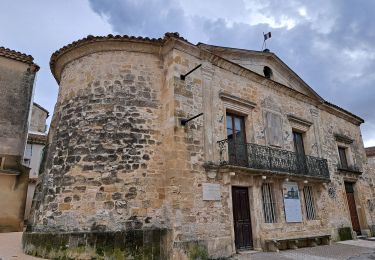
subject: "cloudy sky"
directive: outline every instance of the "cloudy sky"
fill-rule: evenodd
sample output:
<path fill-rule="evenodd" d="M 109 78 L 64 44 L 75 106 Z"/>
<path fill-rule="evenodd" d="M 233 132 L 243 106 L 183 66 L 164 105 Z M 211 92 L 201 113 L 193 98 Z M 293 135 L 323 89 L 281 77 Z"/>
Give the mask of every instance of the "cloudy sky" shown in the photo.
<path fill-rule="evenodd" d="M 316 0 L 312 1 L 292 0 L 285 1 L 271 0 L 140 0 L 40 0 L 36 1 L 2 0 L 2 7 L 0 11 L 0 45 L 33 55 L 36 61 L 41 67 L 37 81 L 34 100 L 52 112 L 56 99 L 58 87 L 50 72 L 48 63 L 50 56 L 54 51 L 71 42 L 87 35 L 126 34 L 161 38 L 166 31 L 177 31 L 185 38 L 194 43 L 201 42 L 224 46 L 260 50 L 262 43 L 262 32 L 272 31 L 272 37 L 268 42 L 268 47 L 324 98 L 364 118 L 366 122 L 362 127 L 363 137 L 366 146 L 375 145 L 375 1 L 367 0 Z"/>

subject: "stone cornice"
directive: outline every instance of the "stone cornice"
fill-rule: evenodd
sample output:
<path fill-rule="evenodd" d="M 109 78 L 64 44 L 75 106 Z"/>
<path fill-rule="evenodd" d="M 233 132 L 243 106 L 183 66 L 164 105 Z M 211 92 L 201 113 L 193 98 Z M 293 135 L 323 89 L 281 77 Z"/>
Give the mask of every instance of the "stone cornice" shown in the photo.
<path fill-rule="evenodd" d="M 354 140 L 351 138 L 345 135 L 340 134 L 336 133 L 334 135 L 336 141 L 344 143 L 349 144 L 353 143 Z"/>
<path fill-rule="evenodd" d="M 302 125 L 306 127 L 310 127 L 313 123 L 304 119 L 303 119 L 291 114 L 288 114 L 287 117 L 289 121 Z"/>
<path fill-rule="evenodd" d="M 359 126 L 360 124 L 364 123 L 364 120 L 363 119 L 344 109 L 338 106 L 333 104 L 326 101 L 324 101 L 321 105 L 321 107 L 328 111 L 332 114 L 336 115 L 343 118 L 344 119 L 353 123 L 354 124 Z"/>
<path fill-rule="evenodd" d="M 25 63 L 31 66 L 35 72 L 39 70 L 40 68 L 38 65 L 33 62 L 34 60 L 34 58 L 30 55 L 13 50 L 4 47 L 0 47 L 0 57 L 3 57 L 11 59 Z"/>
<path fill-rule="evenodd" d="M 240 105 L 244 107 L 250 108 L 254 108 L 256 105 L 256 103 L 240 98 L 224 92 L 220 92 L 219 95 L 220 98 L 225 101 L 230 101 L 228 102 L 234 103 Z"/>
<path fill-rule="evenodd" d="M 162 45 L 160 40 L 153 40 L 147 41 L 143 39 L 134 38 L 128 37 L 98 37 L 88 36 L 88 37 L 78 41 L 63 48 L 56 52 L 51 56 L 50 63 L 50 67 L 53 74 L 57 82 L 59 83 L 61 78 L 61 74 L 65 66 L 72 61 L 86 56 L 95 53 L 99 52 L 114 51 L 127 51 L 149 53 L 158 54 Z"/>

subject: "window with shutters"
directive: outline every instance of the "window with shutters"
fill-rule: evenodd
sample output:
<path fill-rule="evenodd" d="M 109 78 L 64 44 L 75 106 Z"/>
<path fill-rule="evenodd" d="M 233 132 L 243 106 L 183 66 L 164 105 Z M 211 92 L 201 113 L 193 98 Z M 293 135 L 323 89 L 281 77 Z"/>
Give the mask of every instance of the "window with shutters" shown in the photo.
<path fill-rule="evenodd" d="M 262 186 L 262 191 L 263 207 L 264 217 L 265 223 L 276 223 L 275 204 L 273 196 L 272 187 L 273 186 L 269 183 L 263 183 Z"/>
<path fill-rule="evenodd" d="M 281 116 L 278 114 L 270 112 L 266 112 L 266 123 L 267 131 L 266 129 L 268 144 L 274 146 L 282 147 L 282 123 Z"/>
<path fill-rule="evenodd" d="M 312 188 L 312 186 L 305 186 L 303 189 L 305 203 L 306 213 L 306 218 L 309 220 L 315 220 L 316 218 L 316 212 L 314 200 Z"/>

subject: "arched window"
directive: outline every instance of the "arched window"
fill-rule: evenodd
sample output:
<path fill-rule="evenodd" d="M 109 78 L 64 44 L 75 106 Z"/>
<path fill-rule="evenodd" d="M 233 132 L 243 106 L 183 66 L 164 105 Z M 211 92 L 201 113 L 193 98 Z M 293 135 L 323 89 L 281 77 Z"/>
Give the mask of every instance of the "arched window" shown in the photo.
<path fill-rule="evenodd" d="M 263 70 L 264 76 L 267 78 L 271 79 L 273 74 L 271 68 L 270 68 L 267 66 L 265 66 Z"/>

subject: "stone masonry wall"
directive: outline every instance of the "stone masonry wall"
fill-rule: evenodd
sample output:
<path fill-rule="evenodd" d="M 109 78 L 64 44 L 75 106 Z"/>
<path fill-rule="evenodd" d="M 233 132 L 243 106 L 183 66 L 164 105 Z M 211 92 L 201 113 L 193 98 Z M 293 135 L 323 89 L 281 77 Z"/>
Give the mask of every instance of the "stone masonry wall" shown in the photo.
<path fill-rule="evenodd" d="M 11 155 L 22 156 L 23 154 L 27 135 L 28 119 L 30 108 L 30 104 L 33 91 L 33 85 L 36 72 L 28 65 L 8 58 L 0 57 L 0 129 L 0 155 Z"/>
<path fill-rule="evenodd" d="M 337 239 L 337 228 L 351 225 L 345 194 L 344 181 L 357 181 L 355 185 L 361 228 L 366 230 L 371 223 L 371 217 L 365 203 L 370 191 L 365 172 L 359 177 L 337 171 L 338 155 L 335 133 L 350 137 L 353 141 L 348 147 L 352 162 L 361 167 L 365 162 L 363 146 L 359 127 L 331 113 L 310 98 L 285 89 L 259 76 L 231 72 L 225 64 L 214 59 L 210 60 L 197 47 L 176 41 L 167 43 L 158 55 L 149 54 L 145 48 L 142 52 L 113 51 L 97 52 L 75 59 L 63 69 L 60 85 L 60 91 L 52 122 L 51 139 L 46 169 L 36 200 L 32 231 L 63 232 L 105 232 L 154 228 L 171 230 L 168 243 L 173 249 L 171 259 L 186 259 L 189 255 L 189 246 L 197 244 L 204 247 L 211 257 L 227 257 L 235 253 L 231 186 L 248 187 L 255 250 L 266 249 L 265 239 L 305 236 L 313 234 L 331 234 Z M 296 126 L 287 117 L 291 114 L 312 123 L 305 130 L 304 137 L 306 154 L 327 159 L 331 178 L 330 184 L 308 178 L 309 185 L 313 186 L 318 219 L 309 221 L 304 217 L 302 223 L 286 223 L 283 210 L 282 187 L 285 177 L 269 175 L 266 180 L 274 186 L 277 223 L 264 223 L 262 205 L 261 186 L 264 181 L 261 173 L 242 170 L 225 170 L 218 168 L 220 152 L 217 142 L 226 138 L 226 111 L 236 112 L 245 117 L 247 142 L 263 145 L 270 145 L 266 121 L 266 113 L 273 113 L 281 118 L 281 132 L 279 148 L 294 151 L 292 131 Z M 213 201 L 203 200 L 203 183 L 220 184 L 220 200 Z M 249 107 L 230 104 L 220 97 L 220 93 L 226 93 L 254 104 Z M 200 64 L 203 65 L 183 81 L 178 77 Z M 193 120 L 184 127 L 179 122 L 203 112 L 204 115 Z M 305 178 L 290 178 L 297 181 L 300 191 L 306 185 Z M 276 65 L 269 61 L 268 66 Z"/>
<path fill-rule="evenodd" d="M 178 229 L 184 232 L 177 238 L 183 240 L 204 240 L 213 254 L 225 245 L 230 247 L 224 249 L 223 255 L 234 250 L 230 242 L 234 240 L 233 233 L 231 195 L 231 185 L 247 186 L 251 188 L 250 193 L 254 203 L 251 214 L 255 221 L 253 228 L 253 238 L 260 241 L 255 243 L 258 247 L 265 247 L 261 244 L 266 238 L 304 236 L 314 233 L 325 234 L 332 234 L 334 239 L 337 239 L 337 229 L 343 226 L 352 226 L 345 194 L 344 181 L 357 181 L 355 186 L 358 196 L 356 200 L 358 213 L 360 220 L 361 228 L 367 230 L 371 224 L 371 220 L 368 210 L 366 199 L 372 196 L 366 180 L 366 172 L 358 178 L 337 171 L 338 158 L 337 143 L 333 134 L 343 134 L 353 139 L 353 143 L 349 145 L 350 155 L 354 164 L 362 169 L 364 164 L 364 149 L 359 127 L 318 107 L 303 97 L 295 97 L 284 90 L 266 86 L 267 80 L 257 83 L 208 63 L 193 56 L 176 50 L 174 56 L 174 62 L 178 72 L 183 74 L 193 68 L 198 64 L 203 64 L 200 70 L 193 73 L 183 82 L 176 78 L 174 84 L 176 103 L 176 116 L 185 118 L 203 112 L 212 112 L 207 120 L 207 114 L 202 118 L 198 118 L 185 128 L 175 132 L 175 141 L 182 141 L 181 145 L 185 147 L 185 153 L 178 156 L 179 164 L 189 168 L 191 173 L 187 179 L 182 177 L 179 182 L 181 189 L 185 185 L 189 192 L 184 198 L 190 198 L 191 208 L 187 211 L 180 213 L 176 211 L 175 217 L 182 216 L 178 221 Z M 216 142 L 226 138 L 225 119 L 225 107 L 223 102 L 219 97 L 220 92 L 229 93 L 244 100 L 252 101 L 257 105 L 247 115 L 246 123 L 247 141 L 263 145 L 268 145 L 266 133 L 265 112 L 269 111 L 279 114 L 282 119 L 282 149 L 293 151 L 294 147 L 291 122 L 286 118 L 289 113 L 313 123 L 304 136 L 306 154 L 327 159 L 332 182 L 328 184 L 310 182 L 314 187 L 318 219 L 294 224 L 285 223 L 282 210 L 277 224 L 264 224 L 263 220 L 259 180 L 253 181 L 244 177 L 241 181 L 236 181 L 229 177 L 218 174 L 212 180 L 202 166 L 202 162 L 208 162 L 203 151 L 208 143 L 213 146 L 213 162 L 218 162 L 219 156 L 218 146 Z M 221 183 L 221 201 L 212 202 L 208 201 L 202 201 L 202 182 Z M 275 192 L 278 196 L 278 205 L 281 209 L 283 204 L 279 191 L 282 187 L 275 184 L 277 188 Z M 205 132 L 212 133 L 211 141 L 207 142 Z M 204 98 L 206 89 L 209 89 L 209 98 Z M 329 188 L 334 190 L 334 195 L 330 196 L 328 192 Z M 299 184 L 301 190 L 304 185 L 301 180 Z M 205 103 L 208 103 L 209 110 L 205 110 Z M 192 156 L 196 151 L 200 151 L 196 157 Z M 273 182 L 278 183 L 277 176 Z"/>
<path fill-rule="evenodd" d="M 92 54 L 74 61 L 64 70 L 60 84 L 60 92 L 54 114 L 54 126 L 49 158 L 51 162 L 46 171 L 42 200 L 37 208 L 33 230 L 54 231 L 60 230 L 69 231 L 113 231 L 154 226 L 158 227 L 166 225 L 163 215 L 162 201 L 164 196 L 163 187 L 163 158 L 159 146 L 160 129 L 158 120 L 160 101 L 160 84 L 162 77 L 158 59 L 150 55 L 142 55 L 124 52 Z"/>

